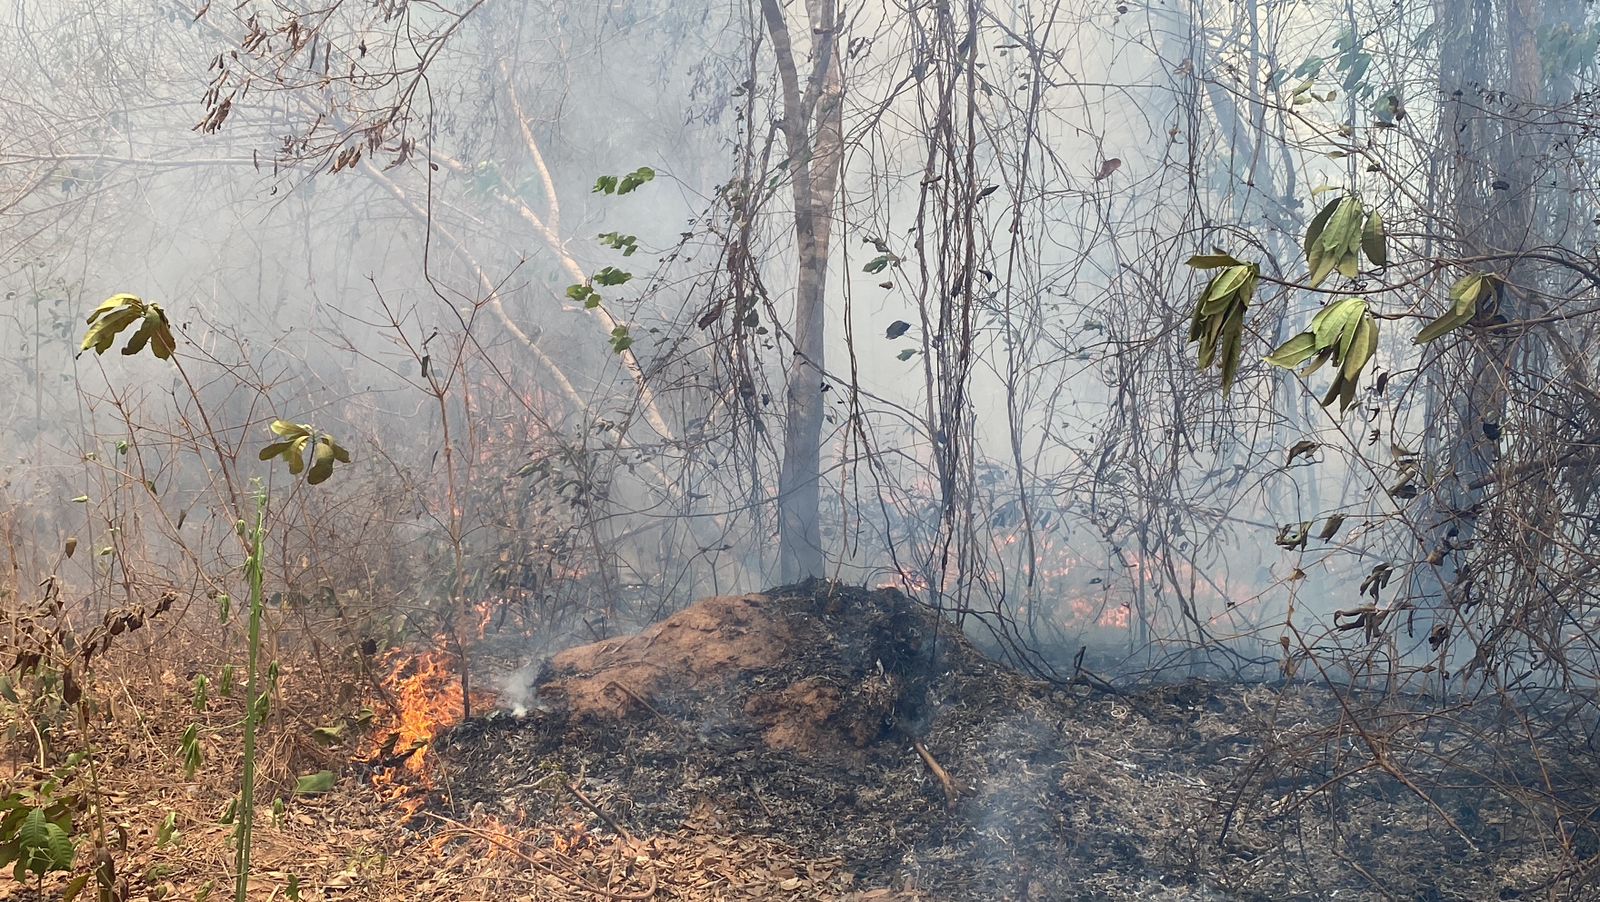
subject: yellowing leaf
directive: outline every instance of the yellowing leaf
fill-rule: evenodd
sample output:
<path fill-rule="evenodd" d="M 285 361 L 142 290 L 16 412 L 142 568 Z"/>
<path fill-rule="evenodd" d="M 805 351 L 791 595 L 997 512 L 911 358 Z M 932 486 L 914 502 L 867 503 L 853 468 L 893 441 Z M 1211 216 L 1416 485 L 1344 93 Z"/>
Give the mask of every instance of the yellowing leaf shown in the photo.
<path fill-rule="evenodd" d="M 136 296 L 129 294 L 118 294 L 102 303 L 87 319 L 89 326 L 79 350 L 94 350 L 96 354 L 103 354 L 114 344 L 118 334 L 136 322 L 140 325 L 122 351 L 123 355 L 134 355 L 148 346 L 157 358 L 169 359 L 176 344 L 164 312 L 159 304 L 147 304 Z"/>
<path fill-rule="evenodd" d="M 1363 251 L 1371 262 L 1377 266 L 1386 266 L 1388 261 L 1387 247 L 1385 230 L 1381 214 L 1374 211 L 1367 220 L 1362 237 L 1362 245 Z"/>

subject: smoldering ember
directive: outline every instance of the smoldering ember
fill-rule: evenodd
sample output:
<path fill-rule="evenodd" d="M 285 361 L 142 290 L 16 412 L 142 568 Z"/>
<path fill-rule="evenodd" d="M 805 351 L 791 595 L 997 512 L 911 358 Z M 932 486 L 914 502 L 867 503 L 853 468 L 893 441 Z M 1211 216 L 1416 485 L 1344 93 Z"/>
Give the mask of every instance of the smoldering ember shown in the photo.
<path fill-rule="evenodd" d="M 0 812 L 0 902 L 573 902 L 1125 900 L 1600 900 L 1600 8 L 1574 0 L 1271 0 L 568 2 L 557 0 L 13 0 L 0 5 Z"/>

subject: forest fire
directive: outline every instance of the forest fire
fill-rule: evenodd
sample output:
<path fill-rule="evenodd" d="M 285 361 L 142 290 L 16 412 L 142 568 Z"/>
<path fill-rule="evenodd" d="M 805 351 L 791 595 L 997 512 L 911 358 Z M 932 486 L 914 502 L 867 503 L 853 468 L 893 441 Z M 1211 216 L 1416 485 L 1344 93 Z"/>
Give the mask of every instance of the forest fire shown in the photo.
<path fill-rule="evenodd" d="M 383 696 L 378 710 L 389 712 L 372 736 L 373 747 L 369 759 L 377 765 L 372 779 L 390 801 L 399 801 L 418 789 L 431 789 L 431 744 L 442 731 L 462 722 L 465 715 L 459 657 L 439 647 L 420 652 L 410 649 L 396 649 L 384 660 L 389 670 L 382 682 Z M 494 695 L 474 690 L 470 697 L 472 707 L 481 708 L 494 704 Z"/>

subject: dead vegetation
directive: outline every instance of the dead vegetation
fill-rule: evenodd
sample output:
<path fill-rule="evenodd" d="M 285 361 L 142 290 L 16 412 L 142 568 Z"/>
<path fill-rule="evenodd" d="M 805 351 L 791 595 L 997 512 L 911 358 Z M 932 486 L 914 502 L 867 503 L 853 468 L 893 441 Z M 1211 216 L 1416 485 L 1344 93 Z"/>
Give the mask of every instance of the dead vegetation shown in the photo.
<path fill-rule="evenodd" d="M 454 730 L 445 753 L 453 805 L 523 822 L 551 822 L 571 810 L 576 789 L 629 835 L 732 832 L 779 841 L 809 860 L 838 861 L 856 885 L 890 888 L 929 899 L 1208 898 L 1509 898 L 1573 892 L 1591 878 L 1593 827 L 1575 855 L 1544 842 L 1555 807 L 1536 809 L 1496 788 L 1505 778 L 1474 732 L 1489 727 L 1481 713 L 1461 705 L 1419 723 L 1413 709 L 1429 702 L 1305 685 L 1233 685 L 1193 682 L 1116 691 L 1033 681 L 989 661 L 925 610 L 893 590 L 867 591 L 814 583 L 757 596 L 709 599 L 635 636 L 571 650 L 553 658 L 536 687 L 547 708 L 525 717 L 495 716 Z M 1385 741 L 1418 750 L 1383 767 L 1362 756 L 1359 735 L 1389 717 L 1410 725 Z M 1592 806 L 1593 760 L 1563 760 L 1563 792 Z M 955 785 L 953 800 L 932 764 L 937 763 Z"/>
<path fill-rule="evenodd" d="M 1520 725 L 1494 708 L 1320 685 L 1184 682 L 1113 687 L 1086 675 L 1057 684 L 1031 679 L 988 659 L 933 613 L 899 592 L 813 582 L 757 595 L 709 598 L 634 635 L 567 649 L 546 662 L 526 715 L 499 708 L 450 728 L 455 683 L 437 654 L 413 654 L 364 696 L 329 691 L 314 668 L 285 667 L 264 742 L 254 899 L 363 900 L 892 900 L 1063 899 L 1582 898 L 1593 889 L 1600 842 L 1595 758 L 1573 742 L 1544 741 L 1541 759 L 1509 757 L 1505 735 Z M 91 718 L 58 726 L 62 744 L 96 749 L 98 795 L 83 810 L 104 820 L 121 900 L 192 900 L 224 896 L 231 854 L 227 806 L 237 762 L 237 713 L 220 692 L 196 706 L 187 688 L 208 654 L 193 635 L 183 661 L 146 653 L 155 645 L 112 644 Z M 38 883 L 0 883 L 0 900 L 58 899 L 67 874 Z M 185 776 L 180 734 L 191 721 L 203 726 L 204 767 Z M 6 788 L 39 775 L 20 742 L 7 749 Z M 329 791 L 295 792 L 296 776 L 326 768 L 340 775 Z M 373 712 L 369 727 L 351 717 L 364 704 Z M 426 771 L 404 766 L 421 749 Z M 174 641 L 174 625 L 149 643 Z"/>

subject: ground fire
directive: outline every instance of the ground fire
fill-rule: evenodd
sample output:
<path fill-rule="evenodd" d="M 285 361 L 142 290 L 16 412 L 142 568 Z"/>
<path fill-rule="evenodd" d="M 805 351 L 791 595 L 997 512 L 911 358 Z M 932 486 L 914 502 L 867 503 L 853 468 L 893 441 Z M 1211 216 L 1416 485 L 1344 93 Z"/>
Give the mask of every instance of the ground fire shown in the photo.
<path fill-rule="evenodd" d="M 368 759 L 373 763 L 372 780 L 392 800 L 404 800 L 413 811 L 420 803 L 417 792 L 432 788 L 433 743 L 442 732 L 461 723 L 465 713 L 459 657 L 437 647 L 424 650 L 402 648 L 387 653 L 383 662 L 386 672 L 379 695 L 372 707 L 379 713 L 369 740 Z M 496 698 L 489 693 L 474 689 L 470 704 L 481 712 L 492 709 Z"/>

